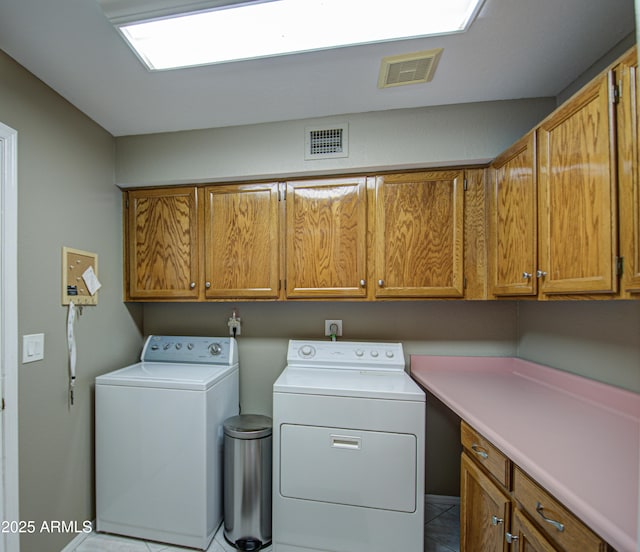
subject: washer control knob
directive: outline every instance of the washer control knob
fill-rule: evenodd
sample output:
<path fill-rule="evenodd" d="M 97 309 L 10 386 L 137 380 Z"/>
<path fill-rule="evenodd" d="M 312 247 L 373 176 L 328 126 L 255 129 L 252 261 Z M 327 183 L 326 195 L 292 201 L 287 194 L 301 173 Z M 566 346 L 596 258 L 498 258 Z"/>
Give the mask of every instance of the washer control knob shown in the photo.
<path fill-rule="evenodd" d="M 394 352 L 390 350 L 386 351 L 386 357 L 391 359 L 392 358 L 394 357 Z"/>
<path fill-rule="evenodd" d="M 170 348 L 171 344 L 169 343 L 165 343 L 163 346 L 163 350 L 168 350 Z"/>
<path fill-rule="evenodd" d="M 363 357 L 364 353 L 365 352 L 361 349 L 356 349 L 355 352 L 356 356 L 359 357 Z"/>
<path fill-rule="evenodd" d="M 216 356 L 220 354 L 222 350 L 222 349 L 219 343 L 212 343 L 209 347 L 209 351 L 211 355 Z"/>
<path fill-rule="evenodd" d="M 182 348 L 182 344 L 180 343 L 176 343 L 175 348 L 177 349 L 175 350 L 180 350 Z"/>
<path fill-rule="evenodd" d="M 305 358 L 310 358 L 315 355 L 315 350 L 313 346 L 309 345 L 304 345 L 300 348 L 299 353 L 300 355 Z"/>
<path fill-rule="evenodd" d="M 192 350 L 194 348 L 194 344 L 192 343 L 188 343 L 187 348 L 188 350 Z"/>
<path fill-rule="evenodd" d="M 379 355 L 378 351 L 376 350 L 372 350 L 370 353 L 370 354 L 373 358 L 377 358 Z"/>

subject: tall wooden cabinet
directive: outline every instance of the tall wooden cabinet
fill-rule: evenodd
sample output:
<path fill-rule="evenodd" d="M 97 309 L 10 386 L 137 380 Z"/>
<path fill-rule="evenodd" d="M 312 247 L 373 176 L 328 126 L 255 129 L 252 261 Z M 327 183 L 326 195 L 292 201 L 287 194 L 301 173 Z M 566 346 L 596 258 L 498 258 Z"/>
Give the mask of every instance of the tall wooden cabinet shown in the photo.
<path fill-rule="evenodd" d="M 205 266 L 204 285 L 206 298 L 277 298 L 279 293 L 280 276 L 278 183 L 209 186 L 204 189 L 204 262 Z"/>
<path fill-rule="evenodd" d="M 199 278 L 200 238 L 198 227 L 198 200 L 196 187 L 186 187 L 129 191 L 125 201 L 126 213 L 125 239 L 128 253 L 125 257 L 126 274 L 125 295 L 132 299 L 192 300 L 197 298 L 200 292 Z"/>
<path fill-rule="evenodd" d="M 491 293 L 496 296 L 536 295 L 537 291 L 537 189 L 536 166 L 536 135 L 533 130 L 493 161 L 491 168 L 489 218 L 488 276 Z"/>
<path fill-rule="evenodd" d="M 286 184 L 286 298 L 364 298 L 367 294 L 367 207 L 366 178 L 362 177 L 292 182 Z"/>
<path fill-rule="evenodd" d="M 538 128 L 538 180 L 539 284 L 542 294 L 599 293 L 611 293 L 617 290 L 616 264 L 617 258 L 617 198 L 616 157 L 614 135 L 613 72 L 609 71 L 590 84 L 540 124 Z"/>
<path fill-rule="evenodd" d="M 640 98 L 640 84 L 636 51 L 632 51 L 622 59 L 617 68 L 617 82 L 619 87 L 618 124 L 618 175 L 620 190 L 619 202 L 620 224 L 620 248 L 623 259 L 622 292 L 626 297 L 638 297 L 640 292 L 640 148 L 639 136 L 640 116 L 638 105 Z"/>
<path fill-rule="evenodd" d="M 462 297 L 464 293 L 464 269 L 463 265 L 464 247 L 464 171 L 434 171 L 418 173 L 392 174 L 377 177 L 375 183 L 375 197 L 373 239 L 375 266 L 374 278 L 375 296 L 379 298 L 402 297 Z"/>

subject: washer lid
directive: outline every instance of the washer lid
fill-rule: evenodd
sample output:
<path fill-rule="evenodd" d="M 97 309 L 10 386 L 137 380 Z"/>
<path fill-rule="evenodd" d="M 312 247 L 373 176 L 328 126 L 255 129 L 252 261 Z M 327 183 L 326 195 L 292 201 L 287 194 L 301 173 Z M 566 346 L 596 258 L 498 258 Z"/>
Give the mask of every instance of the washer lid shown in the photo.
<path fill-rule="evenodd" d="M 425 402 L 425 393 L 405 371 L 357 370 L 347 370 L 323 368 L 305 368 L 287 366 L 273 385 L 274 392 L 337 396 L 401 400 Z"/>
<path fill-rule="evenodd" d="M 155 388 L 176 389 L 204 391 L 210 388 L 227 375 L 238 369 L 237 365 L 233 366 L 152 362 L 141 362 L 100 376 L 96 378 L 96 385 L 104 385 Z"/>

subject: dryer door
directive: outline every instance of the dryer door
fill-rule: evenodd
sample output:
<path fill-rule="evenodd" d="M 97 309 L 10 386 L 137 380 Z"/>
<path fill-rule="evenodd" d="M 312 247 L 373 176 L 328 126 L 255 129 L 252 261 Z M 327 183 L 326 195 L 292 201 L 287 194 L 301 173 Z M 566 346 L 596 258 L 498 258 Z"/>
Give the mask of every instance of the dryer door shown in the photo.
<path fill-rule="evenodd" d="M 416 435 L 286 424 L 281 425 L 280 455 L 280 494 L 285 497 L 405 512 L 414 512 L 416 508 L 416 496 L 417 446 Z"/>

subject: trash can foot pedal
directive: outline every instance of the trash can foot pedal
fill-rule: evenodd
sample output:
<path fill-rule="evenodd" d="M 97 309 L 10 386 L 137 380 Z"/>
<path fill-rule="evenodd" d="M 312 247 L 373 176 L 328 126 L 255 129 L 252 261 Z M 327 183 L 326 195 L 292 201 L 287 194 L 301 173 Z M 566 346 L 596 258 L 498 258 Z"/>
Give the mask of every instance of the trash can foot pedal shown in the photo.
<path fill-rule="evenodd" d="M 262 546 L 262 542 L 257 539 L 248 538 L 246 539 L 238 539 L 235 544 L 236 548 L 243 551 L 255 551 L 259 550 Z"/>

